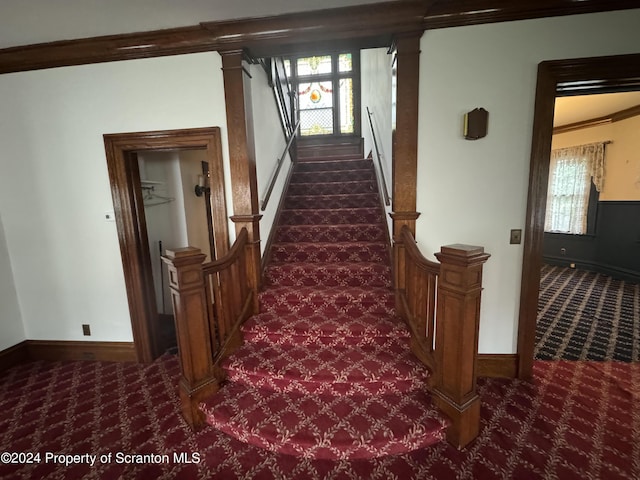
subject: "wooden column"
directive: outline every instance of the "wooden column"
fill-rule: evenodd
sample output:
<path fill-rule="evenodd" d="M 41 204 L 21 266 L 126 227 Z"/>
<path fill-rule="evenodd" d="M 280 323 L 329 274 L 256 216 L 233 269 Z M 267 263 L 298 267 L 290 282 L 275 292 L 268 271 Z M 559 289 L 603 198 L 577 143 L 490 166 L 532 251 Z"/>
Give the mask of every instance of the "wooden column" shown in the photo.
<path fill-rule="evenodd" d="M 394 290 L 404 289 L 404 254 L 402 245 L 398 237 L 403 226 L 407 226 L 415 238 L 416 221 L 420 214 L 416 210 L 417 178 L 418 114 L 420 50 L 420 39 L 422 35 L 421 31 L 396 36 L 395 40 L 397 60 L 396 67 L 396 127 L 393 133 L 392 204 L 392 223 L 394 270 Z"/>
<path fill-rule="evenodd" d="M 259 213 L 259 206 L 255 159 L 250 151 L 248 142 L 247 113 L 245 106 L 245 92 L 243 58 L 243 50 L 221 51 L 223 76 L 224 81 L 231 178 L 233 195 L 233 207 L 234 215 L 230 218 L 235 224 L 237 235 L 245 227 L 248 233 L 248 239 L 249 261 L 247 265 L 247 272 L 250 285 L 254 293 L 253 313 L 259 313 L 259 307 L 257 295 L 261 287 L 261 262 L 259 221 L 262 217 Z"/>
<path fill-rule="evenodd" d="M 447 432 L 448 442 L 461 449 L 478 436 L 480 424 L 480 399 L 476 391 L 478 339 L 483 265 L 491 255 L 484 253 L 483 247 L 456 244 L 441 247 L 441 252 L 435 255 L 441 263 L 438 289 L 436 326 L 436 359 L 437 369 L 434 380 L 433 398 L 436 405 L 453 421 Z"/>
<path fill-rule="evenodd" d="M 204 424 L 204 416 L 198 407 L 199 403 L 217 392 L 219 388 L 219 383 L 223 378 L 223 372 L 213 367 L 210 326 L 208 321 L 204 279 L 202 271 L 202 264 L 206 257 L 199 249 L 191 247 L 181 249 L 167 250 L 163 260 L 168 266 L 170 288 L 171 288 L 181 372 L 179 391 L 183 416 L 192 428 L 198 428 Z"/>

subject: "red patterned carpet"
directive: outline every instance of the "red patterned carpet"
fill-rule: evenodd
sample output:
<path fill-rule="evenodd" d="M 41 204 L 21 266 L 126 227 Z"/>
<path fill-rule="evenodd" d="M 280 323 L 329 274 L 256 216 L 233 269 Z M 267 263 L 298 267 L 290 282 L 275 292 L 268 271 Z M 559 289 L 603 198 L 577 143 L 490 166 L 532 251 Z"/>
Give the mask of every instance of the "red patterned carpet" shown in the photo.
<path fill-rule="evenodd" d="M 179 370 L 176 356 L 166 355 L 149 365 L 84 362 L 54 363 L 37 362 L 14 368 L 0 375 L 0 452 L 28 452 L 41 454 L 40 462 L 29 464 L 0 464 L 0 479 L 119 479 L 393 479 L 640 479 L 640 365 L 636 363 L 594 362 L 535 362 L 533 382 L 480 379 L 479 390 L 482 400 L 482 429 L 479 438 L 462 452 L 442 443 L 406 454 L 359 460 L 315 460 L 271 452 L 242 443 L 210 427 L 193 434 L 180 416 L 177 392 Z M 45 463 L 45 453 L 98 455 L 96 465 Z M 167 459 L 167 463 L 134 463 L 136 454 L 154 454 L 157 460 Z M 185 464 L 173 455 L 182 453 L 198 463 Z M 113 460 L 101 462 L 99 456 L 110 454 Z M 124 463 L 116 462 L 118 451 Z"/>

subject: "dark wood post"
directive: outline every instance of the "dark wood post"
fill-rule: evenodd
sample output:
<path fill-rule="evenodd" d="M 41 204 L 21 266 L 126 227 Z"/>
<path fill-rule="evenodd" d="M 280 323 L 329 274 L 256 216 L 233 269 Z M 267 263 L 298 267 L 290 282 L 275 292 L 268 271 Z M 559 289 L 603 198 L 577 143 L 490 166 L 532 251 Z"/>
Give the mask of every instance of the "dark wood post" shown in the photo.
<path fill-rule="evenodd" d="M 244 54 L 242 50 L 221 51 L 225 97 L 230 163 L 230 170 L 233 194 L 233 207 L 234 215 L 230 217 L 235 224 L 237 235 L 245 227 L 248 233 L 248 240 L 249 260 L 247 264 L 247 271 L 250 285 L 254 293 L 253 313 L 259 313 L 259 307 L 257 295 L 261 287 L 261 262 L 259 221 L 262 217 L 259 213 L 258 191 L 254 153 L 249 147 L 248 135 L 252 133 L 249 126 L 253 120 L 248 116 L 251 110 L 245 107 L 245 70 L 243 64 Z"/>
<path fill-rule="evenodd" d="M 484 253 L 483 247 L 456 244 L 441 247 L 441 252 L 435 255 L 441 263 L 438 289 L 436 326 L 436 359 L 437 369 L 434 380 L 433 396 L 435 404 L 453 421 L 447 432 L 447 440 L 458 448 L 462 448 L 479 435 L 480 419 L 480 399 L 476 391 L 478 339 L 483 265 L 491 255 Z"/>
<path fill-rule="evenodd" d="M 198 406 L 201 401 L 216 393 L 224 373 L 213 366 L 210 325 L 208 320 L 204 278 L 202 270 L 202 264 L 206 257 L 198 248 L 188 247 L 181 249 L 167 250 L 163 260 L 168 266 L 170 288 L 171 288 L 181 372 L 179 391 L 183 416 L 192 428 L 198 428 L 204 424 L 204 416 Z"/>
<path fill-rule="evenodd" d="M 399 237 L 402 227 L 406 225 L 415 238 L 416 221 L 419 215 L 416 209 L 417 179 L 418 113 L 420 50 L 420 39 L 423 32 L 421 30 L 395 36 L 396 56 L 396 106 L 397 114 L 396 127 L 393 134 L 392 156 L 393 160 L 392 173 L 392 225 L 394 268 L 394 287 L 396 291 L 404 288 L 404 257 Z"/>

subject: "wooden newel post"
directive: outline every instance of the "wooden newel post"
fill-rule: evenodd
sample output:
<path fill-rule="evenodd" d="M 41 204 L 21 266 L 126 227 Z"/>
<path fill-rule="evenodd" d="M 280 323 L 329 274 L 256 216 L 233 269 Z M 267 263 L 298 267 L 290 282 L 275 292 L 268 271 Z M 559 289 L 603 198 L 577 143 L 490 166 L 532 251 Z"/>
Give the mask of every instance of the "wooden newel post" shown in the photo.
<path fill-rule="evenodd" d="M 476 390 L 478 338 L 483 265 L 491 255 L 484 253 L 483 247 L 456 244 L 441 247 L 441 252 L 435 254 L 441 264 L 438 287 L 436 326 L 436 358 L 437 370 L 434 381 L 433 396 L 435 404 L 453 421 L 447 432 L 447 440 L 458 448 L 462 448 L 478 436 L 480 425 L 480 399 Z"/>
<path fill-rule="evenodd" d="M 180 249 L 167 250 L 163 260 L 168 266 L 170 288 L 171 288 L 181 372 L 179 391 L 183 416 L 192 428 L 196 429 L 204 424 L 204 416 L 198 406 L 200 402 L 218 391 L 221 372 L 217 371 L 213 365 L 210 325 L 207 316 L 207 309 L 205 291 L 205 283 L 202 268 L 202 264 L 206 257 L 198 248 L 188 247 Z"/>

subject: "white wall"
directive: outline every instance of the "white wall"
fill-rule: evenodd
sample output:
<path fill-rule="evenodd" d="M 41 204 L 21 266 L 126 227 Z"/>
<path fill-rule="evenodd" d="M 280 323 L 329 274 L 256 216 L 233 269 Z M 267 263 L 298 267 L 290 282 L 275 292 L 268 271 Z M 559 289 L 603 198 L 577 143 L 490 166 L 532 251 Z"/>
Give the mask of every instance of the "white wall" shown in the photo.
<path fill-rule="evenodd" d="M 422 214 L 417 223 L 417 236 L 421 250 L 427 255 L 439 250 L 440 246 L 457 242 L 481 245 L 492 255 L 485 268 L 479 352 L 512 353 L 516 351 L 523 245 L 509 245 L 509 229 L 524 228 L 537 66 L 540 61 L 640 52 L 640 10 L 622 11 L 426 31 L 421 41 L 418 189 L 417 208 Z M 475 142 L 462 139 L 462 115 L 475 107 L 484 107 L 490 112 L 488 136 Z"/>
<path fill-rule="evenodd" d="M 371 118 L 375 131 L 377 143 L 382 162 L 382 170 L 384 174 L 388 192 L 391 196 L 392 179 L 391 175 L 392 169 L 392 71 L 391 67 L 393 56 L 387 53 L 387 48 L 361 50 L 360 54 L 361 66 L 361 103 L 362 107 L 361 124 L 362 135 L 364 140 L 364 151 L 365 157 L 372 150 L 376 169 L 380 175 L 367 109 L 367 106 L 373 114 Z M 392 223 L 391 219 L 387 214 L 386 218 L 390 232 Z M 387 213 L 391 212 L 391 206 L 386 208 Z"/>
<path fill-rule="evenodd" d="M 252 111 L 253 115 L 253 148 L 255 148 L 256 170 L 258 188 L 259 202 L 261 203 L 264 197 L 278 160 L 286 145 L 286 141 L 281 126 L 273 92 L 267 83 L 267 76 L 263 68 L 258 65 L 250 65 L 250 71 L 252 78 L 250 82 Z M 288 153 L 283 163 L 266 209 L 260 212 L 263 216 L 260 222 L 261 250 L 263 254 L 270 234 L 291 163 Z"/>
<path fill-rule="evenodd" d="M 2 220 L 0 216 L 0 351 L 10 347 L 26 339 L 21 317 L 16 290 L 14 284 L 12 267 L 7 248 Z"/>
<path fill-rule="evenodd" d="M 113 209 L 102 134 L 109 133 L 220 126 L 228 186 L 228 157 L 226 121 L 220 56 L 216 52 L 82 66 L 0 75 L 0 143 L 4 148 L 0 161 L 0 206 L 26 338 L 61 340 L 132 341 L 132 336 L 116 224 L 104 221 L 104 212 Z M 92 337 L 82 337 L 82 323 L 91 323 Z"/>

